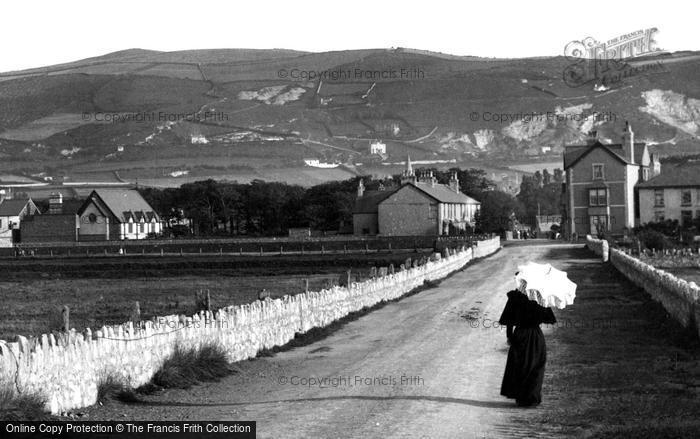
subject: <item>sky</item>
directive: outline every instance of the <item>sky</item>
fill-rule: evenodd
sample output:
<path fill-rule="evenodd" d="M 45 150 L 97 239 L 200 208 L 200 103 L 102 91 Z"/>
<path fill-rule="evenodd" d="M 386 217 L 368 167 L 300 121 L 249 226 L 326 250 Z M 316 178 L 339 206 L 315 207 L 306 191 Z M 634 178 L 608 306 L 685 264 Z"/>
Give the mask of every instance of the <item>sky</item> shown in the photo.
<path fill-rule="evenodd" d="M 220 48 L 282 48 L 309 51 L 321 51 L 372 48 L 407 47 L 453 54 L 503 58 L 562 55 L 567 42 L 590 37 L 603 41 L 642 29 L 657 27 L 656 46 L 666 50 L 700 50 L 700 33 L 697 29 L 699 2 L 674 0 L 615 3 L 609 1 L 591 0 L 577 2 L 486 0 L 476 2 L 435 0 L 416 2 L 409 1 L 391 2 L 374 0 L 330 1 L 242 1 L 122 0 L 118 1 L 50 0 L 6 1 L 1 8 L 3 19 L 0 28 L 0 72 L 57 64 L 131 48 L 167 51 Z"/>

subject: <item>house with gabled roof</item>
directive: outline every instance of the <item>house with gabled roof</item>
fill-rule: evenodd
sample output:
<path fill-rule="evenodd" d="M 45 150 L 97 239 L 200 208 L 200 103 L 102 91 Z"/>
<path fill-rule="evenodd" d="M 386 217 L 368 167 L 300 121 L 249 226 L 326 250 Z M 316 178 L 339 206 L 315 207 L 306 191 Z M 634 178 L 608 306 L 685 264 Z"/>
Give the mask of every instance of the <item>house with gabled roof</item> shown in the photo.
<path fill-rule="evenodd" d="M 634 141 L 634 133 L 627 122 L 620 143 L 614 144 L 602 143 L 593 135 L 586 145 L 566 146 L 564 154 L 564 166 L 565 176 L 562 219 L 565 236 L 569 237 L 590 234 L 596 235 L 608 232 L 614 234 L 623 234 L 626 229 L 630 229 L 639 223 L 639 205 L 636 184 L 647 181 L 660 171 L 660 163 L 657 154 L 650 154 L 647 144 Z"/>
<path fill-rule="evenodd" d="M 677 220 L 683 228 L 690 227 L 694 219 L 700 218 L 700 162 L 690 162 L 673 166 L 666 166 L 663 172 L 647 181 L 639 183 L 637 187 L 639 195 L 640 217 L 640 224 L 670 220 Z"/>
<path fill-rule="evenodd" d="M 162 223 L 159 216 L 137 190 L 112 189 L 95 189 L 91 193 L 77 212 L 79 227 L 79 241 L 142 239 L 162 233 Z"/>
<path fill-rule="evenodd" d="M 35 214 L 39 210 L 30 197 L 29 199 L 0 199 L 0 247 L 12 247 L 13 244 L 21 241 L 21 223 L 24 218 Z"/>
<path fill-rule="evenodd" d="M 409 158 L 407 162 L 407 166 L 401 177 L 401 185 L 397 188 L 390 190 L 369 191 L 365 193 L 363 183 L 359 183 L 358 196 L 353 213 L 354 227 L 355 234 L 377 234 L 383 236 L 416 236 L 456 234 L 473 230 L 476 215 L 480 206 L 479 202 L 461 192 L 456 173 L 452 175 L 449 184 L 439 184 L 431 172 L 416 177 Z"/>

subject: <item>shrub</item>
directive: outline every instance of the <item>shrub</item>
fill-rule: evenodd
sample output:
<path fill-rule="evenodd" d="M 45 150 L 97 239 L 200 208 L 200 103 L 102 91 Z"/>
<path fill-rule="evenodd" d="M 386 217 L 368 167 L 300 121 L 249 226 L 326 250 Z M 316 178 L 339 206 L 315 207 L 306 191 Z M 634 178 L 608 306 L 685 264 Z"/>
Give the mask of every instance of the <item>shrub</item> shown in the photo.
<path fill-rule="evenodd" d="M 649 229 L 638 232 L 637 236 L 642 246 L 646 248 L 657 250 L 662 250 L 671 248 L 675 247 L 673 243 L 667 236 L 660 232 Z"/>
<path fill-rule="evenodd" d="M 195 349 L 187 349 L 177 345 L 171 356 L 167 358 L 161 367 L 154 375 L 152 379 L 153 385 L 165 388 L 188 388 L 200 381 L 215 381 L 228 375 L 232 372 L 224 351 L 218 344 L 207 344 Z"/>
<path fill-rule="evenodd" d="M 48 419 L 49 416 L 46 410 L 46 398 L 37 393 L 25 393 L 19 394 L 13 389 L 11 384 L 7 383 L 0 386 L 0 420 L 7 421 L 16 421 L 25 420 L 27 421 Z"/>
<path fill-rule="evenodd" d="M 105 374 L 98 383 L 97 388 L 97 401 L 102 403 L 109 399 L 115 399 L 125 403 L 138 401 L 136 394 L 136 392 L 119 377 L 114 374 Z"/>

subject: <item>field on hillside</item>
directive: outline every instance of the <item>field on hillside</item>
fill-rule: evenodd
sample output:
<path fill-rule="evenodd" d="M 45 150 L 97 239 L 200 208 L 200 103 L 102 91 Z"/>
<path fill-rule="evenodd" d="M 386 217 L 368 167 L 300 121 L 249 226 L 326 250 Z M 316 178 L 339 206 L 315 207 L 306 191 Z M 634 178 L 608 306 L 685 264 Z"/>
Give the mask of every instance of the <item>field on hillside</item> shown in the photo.
<path fill-rule="evenodd" d="M 257 300 L 257 294 L 263 288 L 268 290 L 274 298 L 304 292 L 305 279 L 309 279 L 309 289 L 315 292 L 334 282 L 350 268 L 354 281 L 366 279 L 372 266 L 388 266 L 391 262 L 397 267 L 408 257 L 416 257 L 416 252 L 406 253 L 322 257 L 314 256 L 237 258 L 231 269 L 219 265 L 202 263 L 203 258 L 194 256 L 190 258 L 189 268 L 182 268 L 184 259 L 171 260 L 151 259 L 148 270 L 139 270 L 139 258 L 90 259 L 42 260 L 40 266 L 21 260 L 5 260 L 0 262 L 0 299 L 6 314 L 0 322 L 0 339 L 13 340 L 16 335 L 35 336 L 61 328 L 61 307 L 69 305 L 71 326 L 79 330 L 89 327 L 94 330 L 104 325 L 119 324 L 130 320 L 135 301 L 139 302 L 143 319 L 172 314 L 191 314 L 196 311 L 195 292 L 209 291 L 213 308 L 248 303 Z M 91 270 L 91 264 L 100 264 L 95 270 Z"/>
<path fill-rule="evenodd" d="M 662 56 L 659 69 L 624 76 L 605 90 L 594 89 L 593 82 L 574 87 L 562 79 L 571 62 L 563 57 L 520 59 L 491 59 L 451 56 L 423 51 L 378 49 L 309 53 L 280 50 L 219 49 L 172 52 L 129 50 L 61 65 L 0 75 L 0 169 L 36 173 L 51 168 L 54 177 L 76 171 L 130 170 L 137 161 L 139 183 L 171 187 L 183 179 L 204 178 L 317 182 L 348 178 L 345 172 L 306 175 L 302 159 L 313 158 L 328 162 L 355 163 L 396 162 L 410 155 L 413 160 L 455 160 L 478 159 L 484 166 L 523 162 L 535 158 L 550 161 L 562 153 L 563 146 L 585 142 L 588 133 L 595 130 L 603 141 L 618 142 L 625 120 L 634 127 L 635 138 L 654 146 L 664 156 L 698 150 L 697 102 L 700 84 L 695 74 L 700 63 L 697 53 Z M 128 114 L 155 114 L 156 118 L 105 123 L 99 113 L 115 113 Z M 370 155 L 368 143 L 377 138 L 387 145 L 387 158 Z M 373 72 L 423 72 L 417 77 L 372 77 Z M 346 72 L 344 77 L 324 76 L 325 72 Z M 549 115 L 544 119 L 528 118 L 532 113 Z M 542 155 L 541 147 L 551 147 L 551 154 Z M 527 172 L 535 168 L 513 168 Z"/>

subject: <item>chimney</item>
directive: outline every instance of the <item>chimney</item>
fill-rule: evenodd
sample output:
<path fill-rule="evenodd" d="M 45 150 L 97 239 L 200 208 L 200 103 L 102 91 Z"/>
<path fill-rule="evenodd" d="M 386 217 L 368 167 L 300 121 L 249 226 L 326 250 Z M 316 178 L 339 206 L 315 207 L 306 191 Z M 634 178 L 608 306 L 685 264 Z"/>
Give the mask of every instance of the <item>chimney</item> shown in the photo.
<path fill-rule="evenodd" d="M 593 130 L 594 131 L 589 131 L 587 137 L 587 145 L 589 145 L 589 146 L 594 144 L 599 141 L 597 131 Z"/>
<path fill-rule="evenodd" d="M 62 214 L 63 212 L 62 197 L 62 193 L 51 193 L 49 201 L 49 214 Z"/>
<path fill-rule="evenodd" d="M 435 186 L 437 183 L 437 178 L 433 175 L 433 171 L 431 170 L 429 174 L 429 182 L 431 186 L 431 187 L 435 187 Z"/>
<path fill-rule="evenodd" d="M 360 179 L 357 190 L 357 197 L 359 198 L 363 197 L 365 189 L 365 187 L 362 179 Z"/>
<path fill-rule="evenodd" d="M 652 171 L 652 177 L 655 176 L 659 175 L 661 172 L 661 164 L 660 160 L 659 155 L 658 153 L 652 153 L 651 159 Z"/>
<path fill-rule="evenodd" d="M 634 164 L 635 160 L 634 155 L 635 155 L 634 146 L 634 134 L 629 123 L 626 120 L 625 125 L 625 129 L 623 133 L 622 140 L 622 145 L 625 155 L 625 156 L 630 163 Z"/>
<path fill-rule="evenodd" d="M 460 192 L 460 188 L 457 171 L 455 171 L 452 175 L 450 180 L 449 183 L 449 187 L 454 191 L 458 193 Z"/>
<path fill-rule="evenodd" d="M 3 189 L 1 190 L 0 191 L 0 203 L 5 200 L 6 195 L 6 191 Z"/>

